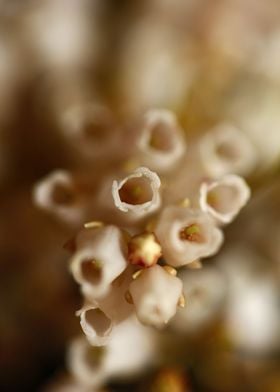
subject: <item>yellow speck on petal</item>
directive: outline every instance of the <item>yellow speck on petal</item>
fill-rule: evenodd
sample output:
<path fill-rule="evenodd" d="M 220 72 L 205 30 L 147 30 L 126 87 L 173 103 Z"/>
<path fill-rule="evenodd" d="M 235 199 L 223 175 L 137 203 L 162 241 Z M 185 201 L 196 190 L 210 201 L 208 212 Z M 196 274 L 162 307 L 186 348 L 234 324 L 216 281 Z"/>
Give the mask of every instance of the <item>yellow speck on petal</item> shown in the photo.
<path fill-rule="evenodd" d="M 201 261 L 199 260 L 194 260 L 194 261 L 188 264 L 187 267 L 191 269 L 201 269 L 202 267 L 203 266 Z"/>
<path fill-rule="evenodd" d="M 166 265 L 163 267 L 166 272 L 173 276 L 176 276 L 177 274 L 177 270 L 174 268 L 168 265 Z"/>
<path fill-rule="evenodd" d="M 178 301 L 178 306 L 182 308 L 184 308 L 186 304 L 186 302 L 185 297 L 182 293 Z"/>
<path fill-rule="evenodd" d="M 187 198 L 183 199 L 183 200 L 179 202 L 179 206 L 180 206 L 184 208 L 189 208 L 191 205 L 190 199 L 188 198 Z"/>
<path fill-rule="evenodd" d="M 134 280 L 138 278 L 141 274 L 143 271 L 142 269 L 137 271 L 132 275 L 132 277 Z"/>
<path fill-rule="evenodd" d="M 100 221 L 92 221 L 88 222 L 84 224 L 84 228 L 89 229 L 94 228 L 98 228 L 104 226 L 104 223 Z"/>

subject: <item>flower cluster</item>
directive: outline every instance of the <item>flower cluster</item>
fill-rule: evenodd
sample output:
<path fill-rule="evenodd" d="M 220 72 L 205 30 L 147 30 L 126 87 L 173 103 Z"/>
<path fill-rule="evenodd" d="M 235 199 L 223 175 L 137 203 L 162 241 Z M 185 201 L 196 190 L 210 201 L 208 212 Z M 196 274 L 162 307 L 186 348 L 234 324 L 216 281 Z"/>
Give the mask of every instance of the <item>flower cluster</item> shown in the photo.
<path fill-rule="evenodd" d="M 143 368 L 154 355 L 155 332 L 148 327 L 163 328 L 175 315 L 179 307 L 183 308 L 188 300 L 185 296 L 188 289 L 182 284 L 188 280 L 188 272 L 177 276 L 178 268 L 185 267 L 192 269 L 202 268 L 201 260 L 218 252 L 224 240 L 222 226 L 231 222 L 250 197 L 249 187 L 239 175 L 246 173 L 253 168 L 255 162 L 254 149 L 241 131 L 227 124 L 221 124 L 187 147 L 184 134 L 173 112 L 161 109 L 147 111 L 138 122 L 128 149 L 117 163 L 112 162 L 107 169 L 98 155 L 96 163 L 102 174 L 102 180 L 95 175 L 56 171 L 40 182 L 34 189 L 34 200 L 37 205 L 59 219 L 78 228 L 88 214 L 96 216 L 96 220 L 88 221 L 67 245 L 71 252 L 70 269 L 73 278 L 79 285 L 84 301 L 82 308 L 77 312 L 85 338 L 80 338 L 74 342 L 69 351 L 69 366 L 75 377 L 83 384 L 97 386 L 102 384 L 103 380 L 122 373 L 122 365 L 117 363 L 120 336 L 124 333 L 127 338 L 125 346 L 129 343 L 129 334 L 137 336 L 138 353 L 130 363 L 133 370 Z M 100 144 L 99 125 L 94 121 L 91 125 L 91 143 Z M 103 146 L 107 165 L 110 160 L 106 144 L 111 152 L 112 141 L 107 131 Z M 96 186 L 85 186 L 94 176 Z M 83 123 L 91 120 L 92 112 L 89 117 L 83 118 Z M 150 349 L 146 350 L 143 341 L 148 342 Z M 116 141 L 116 135 L 112 128 L 112 139 Z M 98 114 L 107 116 L 107 110 Z M 121 368 L 119 373 L 115 366 Z"/>

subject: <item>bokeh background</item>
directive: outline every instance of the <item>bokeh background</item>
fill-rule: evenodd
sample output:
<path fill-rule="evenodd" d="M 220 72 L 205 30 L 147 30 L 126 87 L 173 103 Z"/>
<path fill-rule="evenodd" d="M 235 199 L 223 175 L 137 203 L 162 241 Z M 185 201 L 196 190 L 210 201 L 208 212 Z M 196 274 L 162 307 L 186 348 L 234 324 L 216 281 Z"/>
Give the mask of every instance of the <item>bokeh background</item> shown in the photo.
<path fill-rule="evenodd" d="M 224 121 L 231 121 L 249 137 L 257 150 L 258 164 L 247 180 L 252 189 L 251 201 L 235 222 L 226 229 L 226 242 L 220 254 L 208 263 L 223 270 L 229 278 L 228 300 L 214 312 L 215 316 L 192 331 L 175 338 L 170 331 L 166 331 L 163 353 L 168 359 L 162 368 L 156 368 L 129 383 L 124 380 L 107 388 L 113 391 L 162 391 L 155 380 L 176 380 L 166 391 L 238 391 L 279 392 L 280 388 L 280 145 L 280 6 L 279 0 L 122 0 L 0 0 L 0 297 L 0 391 L 43 391 L 53 378 L 65 372 L 65 350 L 69 341 L 79 330 L 79 324 L 74 314 L 81 302 L 78 290 L 68 271 L 68 255 L 62 245 L 76 233 L 76 227 L 60 222 L 37 208 L 32 201 L 32 189 L 36 183 L 54 169 L 60 168 L 72 171 L 92 172 L 94 186 L 98 186 L 99 165 L 87 150 L 75 145 L 68 137 L 62 115 L 71 105 L 82 105 L 88 101 L 103 102 L 113 114 L 117 132 L 125 128 L 148 108 L 161 107 L 171 109 L 176 113 L 189 141 L 207 132 L 211 127 Z M 116 141 L 115 147 L 116 157 L 123 146 Z M 212 304 L 206 300 L 205 309 L 211 309 Z"/>

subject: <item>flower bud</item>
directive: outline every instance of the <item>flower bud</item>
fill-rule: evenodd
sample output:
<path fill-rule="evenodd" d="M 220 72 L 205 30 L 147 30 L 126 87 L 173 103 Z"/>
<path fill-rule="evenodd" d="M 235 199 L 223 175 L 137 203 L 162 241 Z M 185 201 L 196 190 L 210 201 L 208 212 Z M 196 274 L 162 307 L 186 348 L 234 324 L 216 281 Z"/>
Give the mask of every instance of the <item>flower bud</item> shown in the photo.
<path fill-rule="evenodd" d="M 130 284 L 129 289 L 135 308 L 137 316 L 140 322 L 147 325 L 151 325 L 159 328 L 162 327 L 175 315 L 180 297 L 182 293 L 182 282 L 175 276 L 170 274 L 163 268 L 158 265 L 154 265 L 153 267 L 143 270 L 141 274 Z"/>
<path fill-rule="evenodd" d="M 128 259 L 130 263 L 144 267 L 150 267 L 155 264 L 156 264 L 162 253 L 161 247 L 153 233 L 142 233 L 131 238 L 128 244 Z"/>

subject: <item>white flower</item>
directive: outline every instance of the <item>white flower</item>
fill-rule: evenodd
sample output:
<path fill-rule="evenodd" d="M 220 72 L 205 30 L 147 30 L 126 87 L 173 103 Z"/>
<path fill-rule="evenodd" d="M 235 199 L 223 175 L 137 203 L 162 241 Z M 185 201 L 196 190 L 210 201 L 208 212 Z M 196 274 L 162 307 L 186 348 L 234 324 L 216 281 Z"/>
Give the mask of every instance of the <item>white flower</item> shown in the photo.
<path fill-rule="evenodd" d="M 71 106 L 61 113 L 61 125 L 62 131 L 66 138 L 74 148 L 77 148 L 86 158 L 98 158 L 107 156 L 113 152 L 117 140 L 118 134 L 113 116 L 109 109 L 93 102 L 89 102 L 82 105 Z"/>
<path fill-rule="evenodd" d="M 112 282 L 124 271 L 127 265 L 126 254 L 127 250 L 125 241 L 121 230 L 116 227 L 111 225 L 95 229 L 87 229 L 80 234 L 76 241 L 77 250 L 72 257 L 70 263 L 70 269 L 75 280 L 82 285 L 82 289 L 86 292 L 88 296 L 95 298 L 104 296 L 110 290 Z"/>
<path fill-rule="evenodd" d="M 140 161 L 145 165 L 159 172 L 163 172 L 173 170 L 174 166 L 182 156 L 186 150 L 186 146 L 182 131 L 179 126 L 176 118 L 172 111 L 161 109 L 154 109 L 147 112 L 144 117 L 140 137 L 137 144 L 140 152 Z"/>
<path fill-rule="evenodd" d="M 224 305 L 226 293 L 226 281 L 224 275 L 215 267 L 203 267 L 203 269 L 197 270 L 183 270 L 179 272 L 179 277 L 183 283 L 183 291 L 187 301 L 187 305 L 185 308 L 179 309 L 171 324 L 175 329 L 181 332 L 194 332 L 208 325 L 217 315 Z"/>
<path fill-rule="evenodd" d="M 33 198 L 35 205 L 64 221 L 71 224 L 78 224 L 82 222 L 85 212 L 82 205 L 81 200 L 75 187 L 73 176 L 69 172 L 62 170 L 56 170 L 50 174 L 36 185 L 33 190 Z"/>
<path fill-rule="evenodd" d="M 182 293 L 182 282 L 177 277 L 172 275 L 159 265 L 154 265 L 154 266 L 143 270 L 139 276 L 130 284 L 129 289 L 135 308 L 136 314 L 139 320 L 144 324 L 150 325 L 158 327 L 162 327 L 175 315 L 180 297 Z"/>
<path fill-rule="evenodd" d="M 95 347 L 91 346 L 89 342 L 83 337 L 79 337 L 72 341 L 68 349 L 67 358 L 67 362 L 69 370 L 78 382 L 86 386 L 97 387 L 103 384 L 106 379 L 106 376 L 104 370 L 104 349 L 101 347 Z"/>
<path fill-rule="evenodd" d="M 139 167 L 130 175 L 119 181 L 114 181 L 112 185 L 112 193 L 115 205 L 121 212 L 130 212 L 137 216 L 144 216 L 155 211 L 160 207 L 161 199 L 159 191 L 160 185 L 160 180 L 157 174 L 144 167 Z"/>
<path fill-rule="evenodd" d="M 158 239 L 162 247 L 163 256 L 167 263 L 175 267 L 185 265 L 190 263 L 197 259 L 210 256 L 217 252 L 223 241 L 223 234 L 221 230 L 217 228 L 211 218 L 207 214 L 202 211 L 181 207 L 171 206 L 165 208 L 161 214 L 155 230 Z"/>
<path fill-rule="evenodd" d="M 225 316 L 225 325 L 230 338 L 235 346 L 243 351 L 261 355 L 269 353 L 279 349 L 279 336 L 280 328 L 279 305 L 279 297 L 277 283 L 276 279 L 267 268 L 268 260 L 261 258 L 259 254 L 247 247 L 235 246 L 219 256 L 219 265 L 225 272 L 228 284 L 228 298 Z"/>
<path fill-rule="evenodd" d="M 250 189 L 244 180 L 240 177 L 236 175 L 227 175 L 218 180 L 208 183 L 206 182 L 201 184 L 200 191 L 200 198 L 199 200 L 201 209 L 206 212 L 218 221 L 218 222 L 227 223 L 231 222 L 241 209 L 248 201 L 250 197 Z"/>
<path fill-rule="evenodd" d="M 95 387 L 99 386 L 106 381 L 119 378 L 133 376 L 144 370 L 149 366 L 155 358 L 157 341 L 153 331 L 148 328 L 143 326 L 133 317 L 126 320 L 115 327 L 107 346 L 101 347 L 92 347 L 85 338 L 78 338 L 73 341 L 69 348 L 67 357 L 68 367 L 70 371 L 78 381 L 84 385 Z"/>
<path fill-rule="evenodd" d="M 88 304 L 84 306 L 81 310 L 76 313 L 80 318 L 81 327 L 83 331 L 87 337 L 91 345 L 96 346 L 101 346 L 106 345 L 108 341 L 113 327 L 113 321 L 100 309 L 97 306 Z"/>
<path fill-rule="evenodd" d="M 245 175 L 251 172 L 256 163 L 256 152 L 250 141 L 245 134 L 238 129 L 231 125 L 224 123 L 225 124 L 220 124 L 204 136 L 200 142 L 200 151 L 201 159 L 206 170 L 211 177 L 219 177 L 231 173 Z"/>

